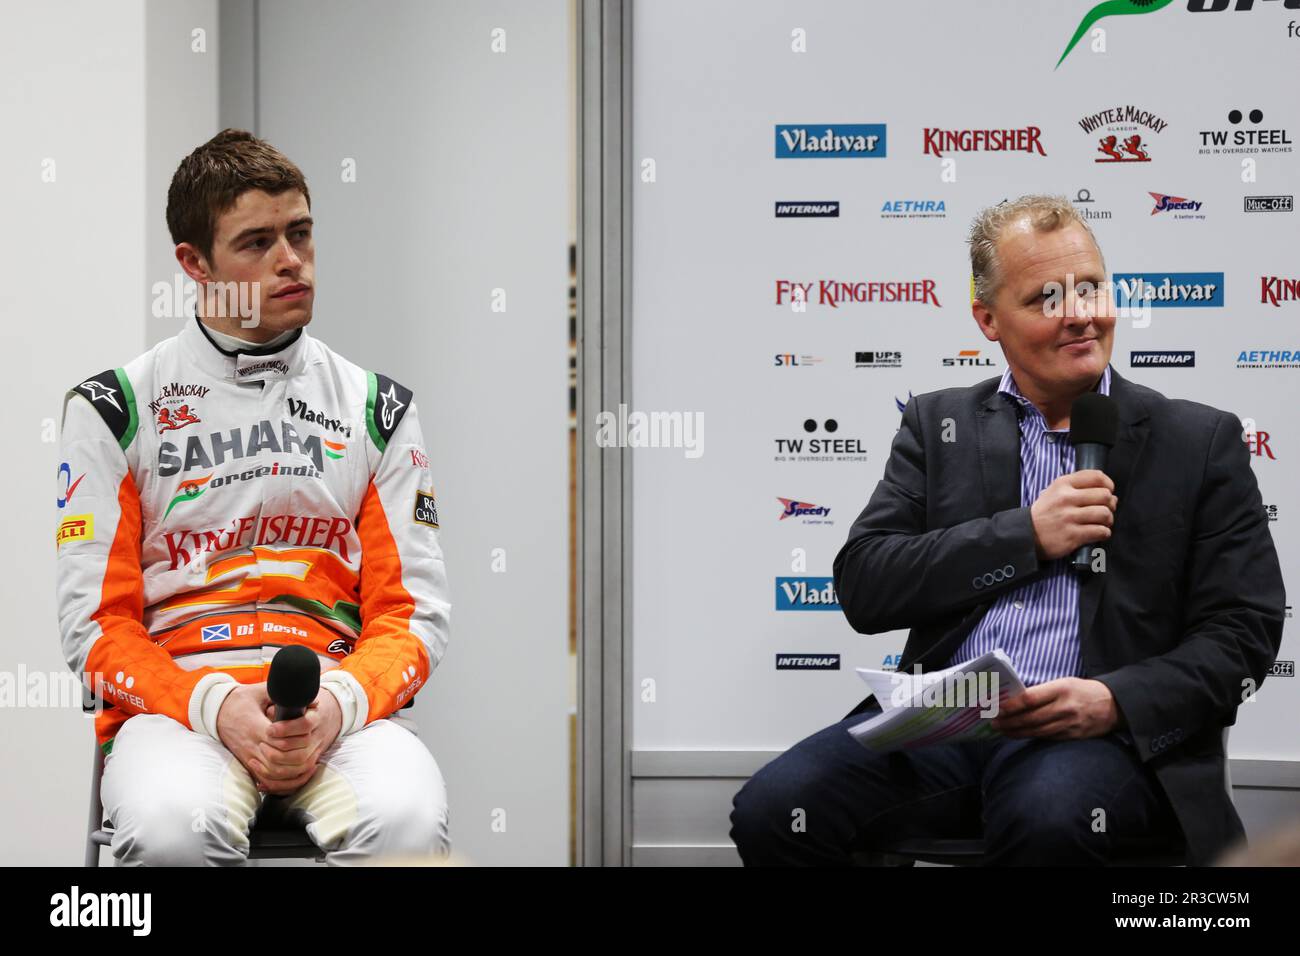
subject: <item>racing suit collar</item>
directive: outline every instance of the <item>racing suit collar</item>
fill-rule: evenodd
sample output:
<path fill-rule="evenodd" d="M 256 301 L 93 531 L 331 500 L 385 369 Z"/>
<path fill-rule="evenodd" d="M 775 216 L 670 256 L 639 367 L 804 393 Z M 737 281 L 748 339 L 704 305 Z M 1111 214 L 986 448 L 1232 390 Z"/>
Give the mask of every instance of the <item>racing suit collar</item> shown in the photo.
<path fill-rule="evenodd" d="M 286 342 L 270 346 L 252 346 L 232 351 L 221 347 L 212 337 L 196 315 L 182 330 L 179 337 L 189 357 L 201 371 L 216 378 L 240 383 L 290 378 L 302 371 L 305 366 L 310 338 L 300 326 Z"/>

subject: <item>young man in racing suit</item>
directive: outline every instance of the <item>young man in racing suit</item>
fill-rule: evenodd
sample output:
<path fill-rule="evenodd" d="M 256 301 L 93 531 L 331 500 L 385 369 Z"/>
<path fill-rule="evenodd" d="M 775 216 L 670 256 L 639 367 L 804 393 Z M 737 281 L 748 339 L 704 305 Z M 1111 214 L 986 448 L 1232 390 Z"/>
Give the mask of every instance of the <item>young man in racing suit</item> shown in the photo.
<path fill-rule="evenodd" d="M 104 703 L 95 732 L 107 754 L 101 791 L 118 864 L 238 864 L 247 860 L 249 824 L 263 810 L 303 823 L 330 863 L 449 852 L 445 787 L 437 764 L 400 712 L 428 679 L 447 647 L 449 607 L 431 474 L 411 391 L 386 376 L 361 369 L 307 334 L 315 283 L 309 193 L 301 172 L 274 148 L 242 131 L 226 130 L 183 160 L 170 186 L 167 216 L 178 260 L 201 290 L 195 316 L 175 335 L 129 363 L 80 381 L 65 397 L 58 501 L 57 596 L 64 657 Z M 314 650 L 322 670 L 320 692 L 303 717 L 275 723 L 265 680 L 275 651 L 291 643 Z M 220 306 L 220 290 L 238 290 L 258 313 L 255 322 Z"/>

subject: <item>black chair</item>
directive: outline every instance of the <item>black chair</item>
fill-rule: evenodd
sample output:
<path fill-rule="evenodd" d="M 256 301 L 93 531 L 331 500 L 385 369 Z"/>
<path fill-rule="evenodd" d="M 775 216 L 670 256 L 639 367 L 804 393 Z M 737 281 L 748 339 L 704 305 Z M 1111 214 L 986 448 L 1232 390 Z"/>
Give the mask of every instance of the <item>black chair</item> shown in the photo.
<path fill-rule="evenodd" d="M 879 848 L 853 853 L 854 866 L 912 866 L 919 862 L 955 866 L 981 866 L 985 849 L 983 837 L 952 838 L 902 837 L 882 844 Z M 1158 867 L 1186 865 L 1186 848 L 1180 836 L 1174 843 L 1165 838 L 1144 838 L 1117 845 L 1115 854 L 1108 865 L 1119 867 Z M 1230 800 L 1232 796 L 1228 750 L 1229 727 L 1224 727 L 1222 736 L 1224 753 L 1224 784 Z"/>

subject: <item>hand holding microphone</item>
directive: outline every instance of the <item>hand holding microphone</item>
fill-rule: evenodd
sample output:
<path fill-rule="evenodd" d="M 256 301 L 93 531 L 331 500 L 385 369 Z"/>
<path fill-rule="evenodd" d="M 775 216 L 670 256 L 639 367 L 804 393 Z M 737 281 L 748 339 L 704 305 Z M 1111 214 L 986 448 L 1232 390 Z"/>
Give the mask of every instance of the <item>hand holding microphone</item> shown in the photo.
<path fill-rule="evenodd" d="M 1059 477 L 1041 493 L 1031 509 L 1039 558 L 1053 560 L 1074 552 L 1070 565 L 1076 570 L 1087 570 L 1091 564 L 1091 544 L 1111 538 L 1116 503 L 1114 482 L 1104 473 L 1109 449 L 1116 443 L 1118 430 L 1118 408 L 1112 399 L 1097 392 L 1088 392 L 1076 399 L 1072 405 L 1070 439 L 1076 451 L 1076 472 Z"/>

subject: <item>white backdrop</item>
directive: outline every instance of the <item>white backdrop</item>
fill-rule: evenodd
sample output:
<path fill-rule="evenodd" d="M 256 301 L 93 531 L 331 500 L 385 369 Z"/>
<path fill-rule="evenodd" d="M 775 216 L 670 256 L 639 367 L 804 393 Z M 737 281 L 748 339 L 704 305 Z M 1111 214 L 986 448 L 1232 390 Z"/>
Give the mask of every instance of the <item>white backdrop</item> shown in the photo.
<path fill-rule="evenodd" d="M 1243 350 L 1300 350 L 1300 300 L 1261 303 L 1262 277 L 1299 278 L 1295 212 L 1246 213 L 1245 198 L 1300 192 L 1300 111 L 1278 78 L 1294 75 L 1299 39 L 1286 35 L 1300 12 L 1269 3 L 1251 11 L 1195 12 L 1182 0 L 1146 15 L 1103 19 L 1104 52 L 1088 37 L 1053 69 L 1091 2 L 787 3 L 658 1 L 633 5 L 633 393 L 635 409 L 704 413 L 704 455 L 653 447 L 633 452 L 634 750 L 779 750 L 843 716 L 865 693 L 853 667 L 890 665 L 907 634 L 855 635 L 840 612 L 776 611 L 776 577 L 830 577 L 832 560 L 880 477 L 908 394 L 982 381 L 1006 368 L 999 348 L 983 338 L 970 314 L 968 226 L 979 208 L 1028 192 L 1051 192 L 1082 198 L 1111 273 L 1222 273 L 1222 306 L 1153 309 L 1149 327 L 1117 324 L 1111 364 L 1122 374 L 1172 397 L 1192 398 L 1254 420 L 1270 451 L 1253 460 L 1288 585 L 1293 585 L 1298 555 L 1300 437 L 1294 423 L 1300 356 L 1270 368 L 1238 368 Z M 1300 687 L 1292 676 L 1268 679 L 1254 704 L 1240 708 L 1232 756 L 1300 760 Z M 818 286 L 802 315 L 776 299 L 780 281 L 933 281 L 938 304 L 818 302 Z M 880 124 L 885 155 L 875 158 L 777 158 L 778 124 L 822 134 L 829 125 Z M 1027 129 L 1036 126 L 1043 151 L 925 153 L 925 130 Z M 777 461 L 777 439 L 850 438 L 842 461 Z M 1201 154 L 1203 135 L 1268 129 L 1269 149 Z M 1114 134 L 1118 150 L 1136 132 L 1149 161 L 1095 163 L 1101 138 Z M 1131 351 L 1194 351 L 1192 368 L 1131 368 Z M 841 654 L 839 670 L 776 670 L 780 654 Z M 778 218 L 774 203 L 839 202 L 839 217 Z M 825 515 L 781 520 L 781 497 L 830 510 Z M 1201 203 L 1199 210 L 1154 212 L 1154 192 Z M 866 351 L 902 353 L 897 367 L 855 367 Z M 1105 110 L 1139 111 L 1138 123 L 1084 123 Z M 1289 620 L 1279 659 L 1293 662 L 1299 649 Z M 942 215 L 906 216 L 908 202 L 942 204 Z M 1242 159 L 1254 158 L 1256 182 L 1244 182 Z M 962 350 L 979 350 L 979 366 L 959 361 Z M 806 570 L 791 570 L 798 548 L 806 555 Z"/>

